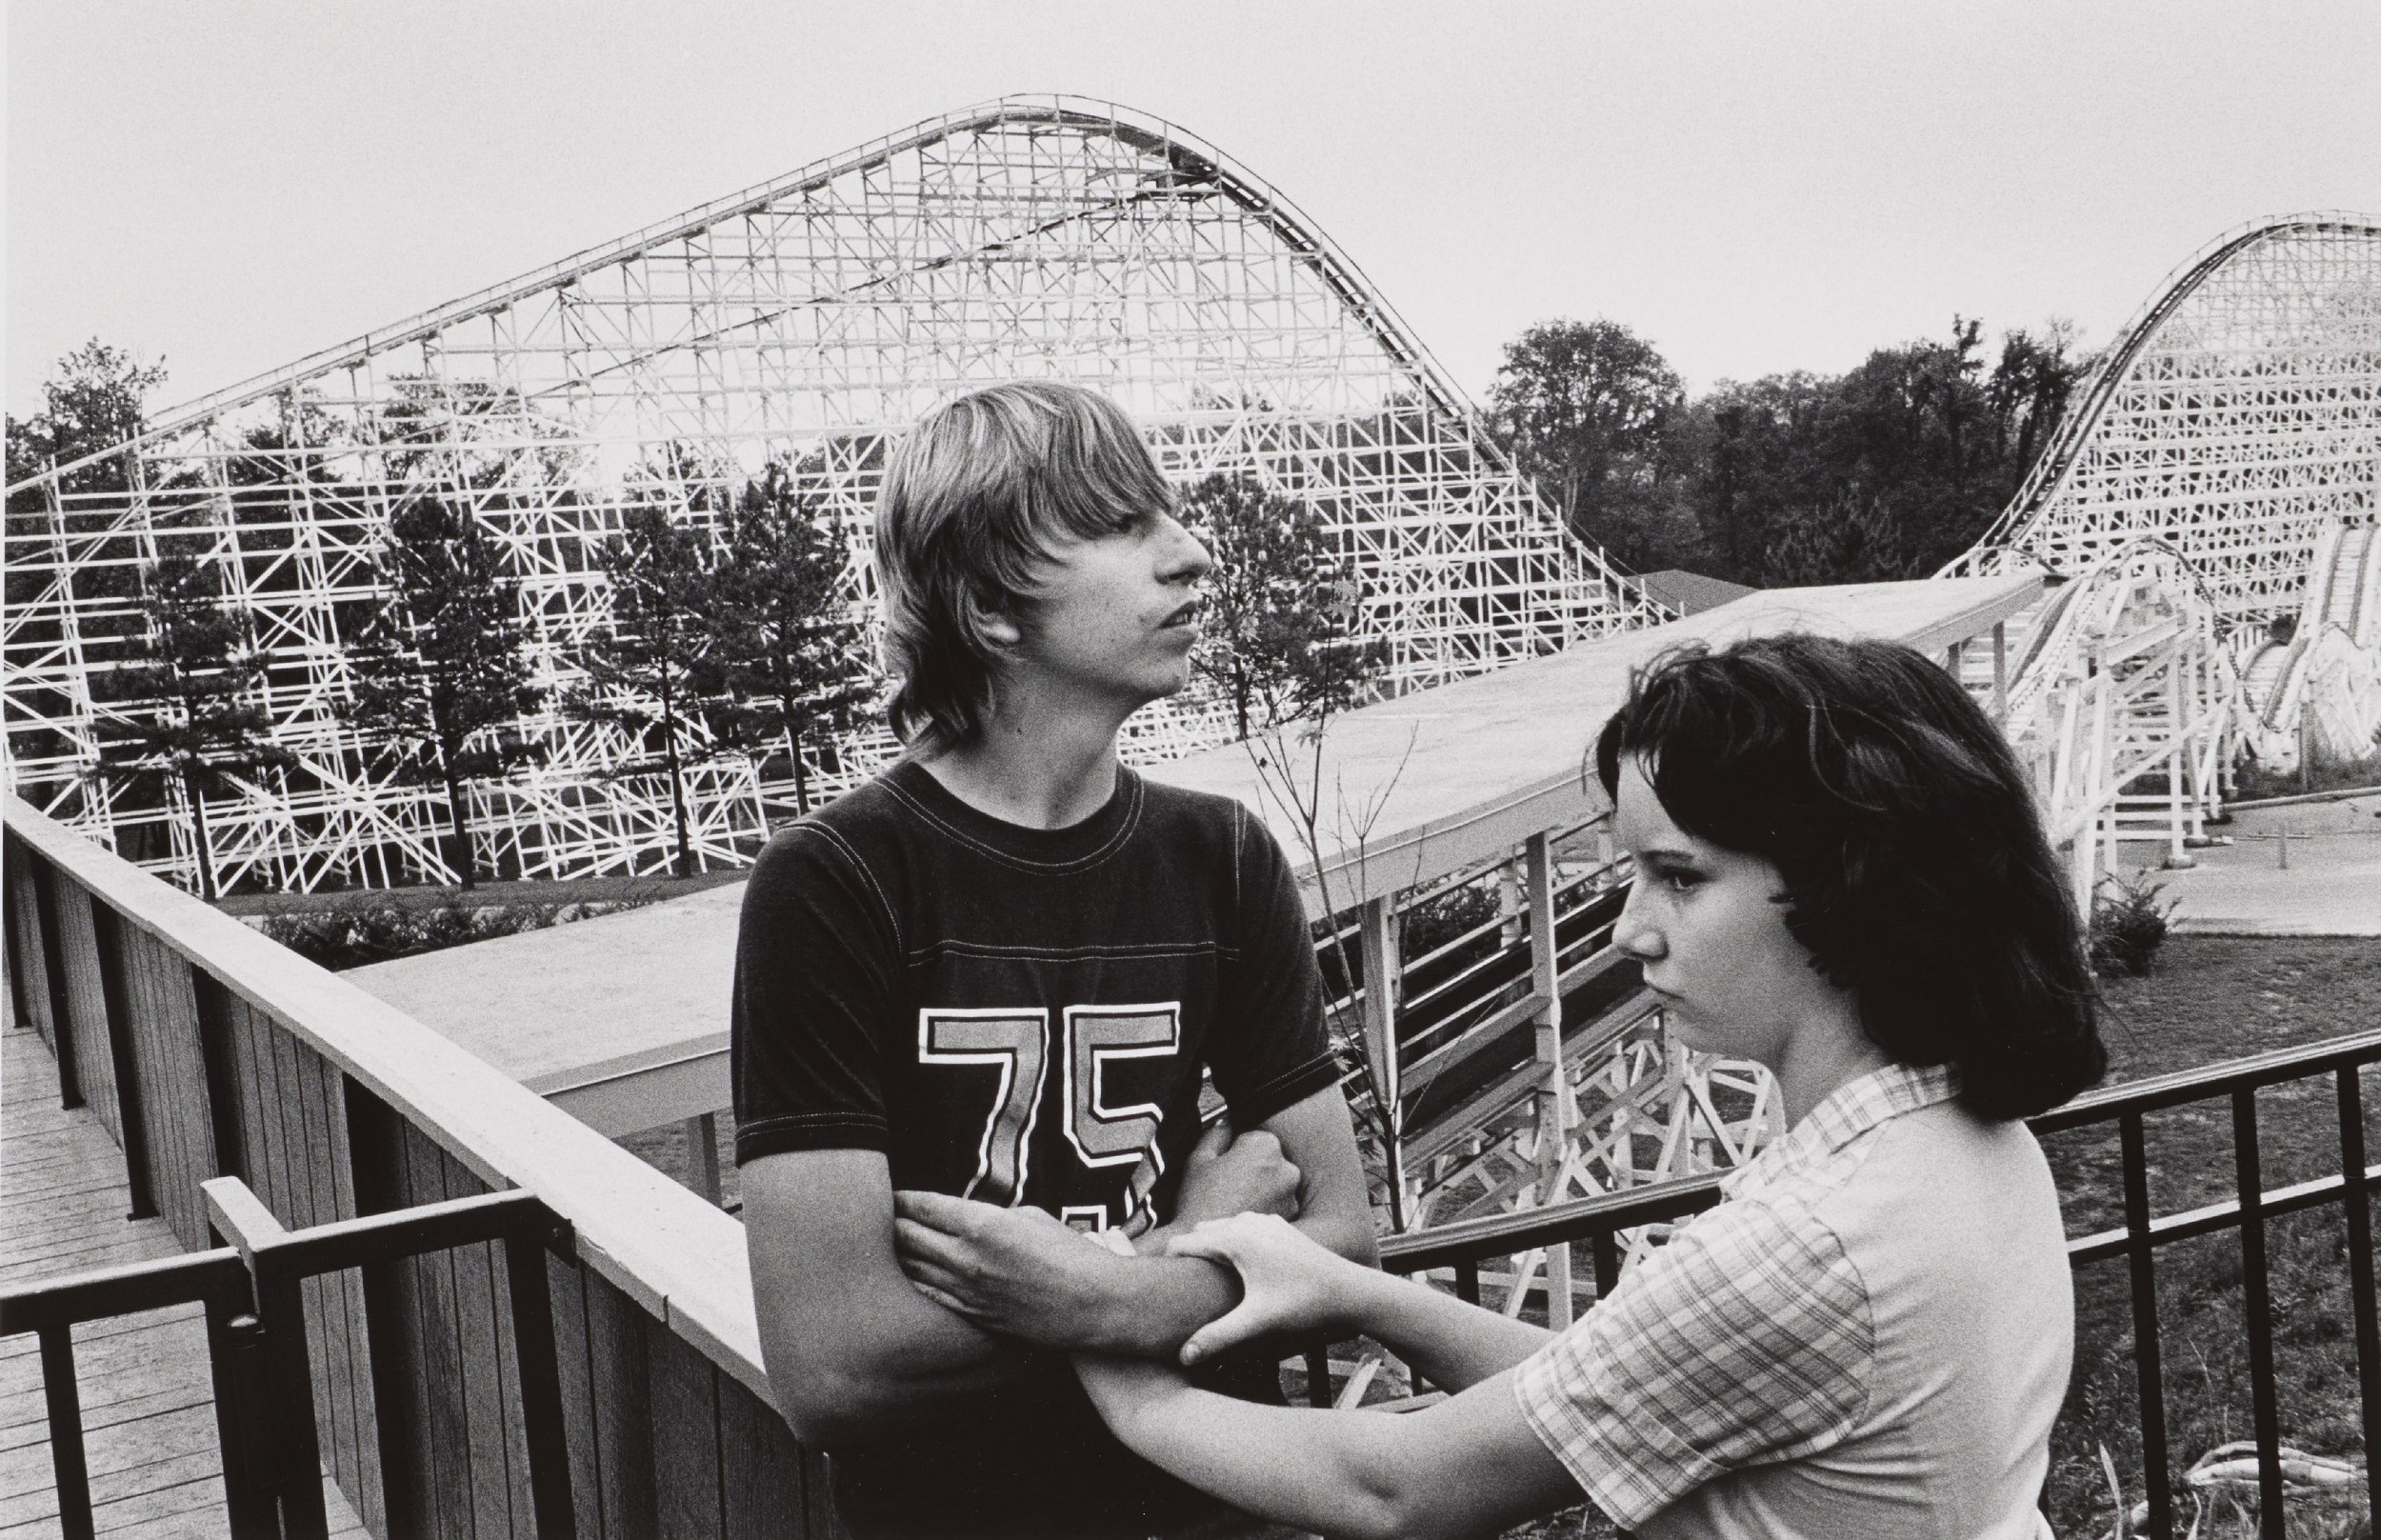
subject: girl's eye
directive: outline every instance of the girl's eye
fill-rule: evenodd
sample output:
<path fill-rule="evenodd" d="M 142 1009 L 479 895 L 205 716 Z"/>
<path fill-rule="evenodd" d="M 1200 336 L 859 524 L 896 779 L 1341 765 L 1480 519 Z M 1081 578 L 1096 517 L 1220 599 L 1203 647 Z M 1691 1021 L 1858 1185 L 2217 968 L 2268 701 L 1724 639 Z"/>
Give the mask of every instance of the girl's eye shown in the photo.
<path fill-rule="evenodd" d="M 1690 870 L 1671 868 L 1657 871 L 1656 880 L 1673 892 L 1684 893 L 1691 890 L 1704 881 L 1703 874 Z"/>

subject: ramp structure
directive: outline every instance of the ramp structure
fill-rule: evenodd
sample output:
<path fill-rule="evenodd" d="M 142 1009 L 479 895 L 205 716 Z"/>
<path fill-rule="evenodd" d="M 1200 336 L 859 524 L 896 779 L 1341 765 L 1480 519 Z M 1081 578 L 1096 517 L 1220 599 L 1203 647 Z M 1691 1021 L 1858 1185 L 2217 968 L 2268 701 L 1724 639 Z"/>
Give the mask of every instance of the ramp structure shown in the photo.
<path fill-rule="evenodd" d="M 888 441 L 932 403 L 969 387 L 1027 375 L 1070 379 L 1110 392 L 1140 418 L 1170 474 L 1250 473 L 1312 506 L 1364 584 L 1360 631 L 1385 644 L 1391 691 L 1443 683 L 1663 614 L 1577 542 L 1477 431 L 1468 402 L 1355 268 L 1272 187 L 1177 127 L 1106 103 L 1017 97 L 931 121 L 169 411 L 106 456 L 129 490 L 88 491 L 88 461 L 13 488 L 7 557 L 15 573 L 4 639 L 8 773 L 20 794 L 154 870 L 189 874 L 192 823 L 178 787 L 135 798 L 90 774 L 110 724 L 156 708 L 104 689 L 139 620 L 133 575 L 164 531 L 218 568 L 268 662 L 261 701 L 294 766 L 253 775 L 205 810 L 215 872 L 291 889 L 450 876 L 439 849 L 446 793 L 390 784 L 370 743 L 342 716 L 353 681 L 346 649 L 376 591 L 371 558 L 394 510 L 424 497 L 462 506 L 501 542 L 546 686 L 569 687 L 587 638 L 611 624 L 599 553 L 630 507 L 657 502 L 696 524 L 772 462 L 834 509 L 852 534 L 851 603 L 869 599 L 870 513 Z M 550 710 L 519 725 L 549 749 L 543 765 L 472 790 L 480 861 L 511 875 L 566 876 L 658 868 L 670 844 L 670 796 L 652 778 L 608 774 L 640 750 L 616 729 L 565 721 Z M 703 863 L 735 862 L 790 797 L 749 758 L 705 760 L 691 783 L 693 845 Z M 1165 758 L 1224 736 L 1212 704 L 1191 699 L 1136 718 L 1130 743 L 1143 758 Z M 831 744 L 812 755 L 812 784 L 830 790 L 872 767 L 888 739 Z"/>
<path fill-rule="evenodd" d="M 2162 540 L 2205 579 L 2228 630 L 2296 613 L 2326 524 L 2370 518 L 2381 508 L 2381 219 L 2330 211 L 2260 221 L 2221 236 L 2173 273 L 2118 336 L 1997 525 L 1952 570 L 1972 575 L 2032 560 L 2053 572 L 2079 575 L 2145 536 Z"/>
<path fill-rule="evenodd" d="M 2157 841 L 2181 864 L 2243 744 L 2268 763 L 2292 767 L 2305 747 L 2345 756 L 2371 752 L 2381 722 L 2381 588 L 2371 531 L 2381 513 L 2381 219 L 2318 212 L 2257 222 L 2219 238 L 2175 272 L 2117 338 L 1993 531 L 1943 575 L 2044 570 L 2071 583 L 2007 629 L 2016 667 L 1988 677 L 1979 656 L 1968 663 L 1971 687 L 2007 693 L 2011 737 L 2034 765 L 2052 834 L 2071 850 L 2079 898 L 2087 902 L 2124 840 Z"/>

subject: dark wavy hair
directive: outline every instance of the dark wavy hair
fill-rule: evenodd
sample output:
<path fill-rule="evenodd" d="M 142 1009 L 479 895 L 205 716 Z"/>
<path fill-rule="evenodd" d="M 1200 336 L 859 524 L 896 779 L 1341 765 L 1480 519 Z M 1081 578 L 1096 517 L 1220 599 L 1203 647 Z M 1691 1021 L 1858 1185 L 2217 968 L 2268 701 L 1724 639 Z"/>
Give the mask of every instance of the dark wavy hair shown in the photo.
<path fill-rule="evenodd" d="M 2099 1080 L 2107 1068 L 2079 918 L 2043 830 L 2027 779 L 2006 741 L 1959 683 L 1906 646 L 1799 633 L 1746 639 L 1715 651 L 1695 645 L 1667 652 L 1634 676 L 1628 701 L 1605 725 L 1594 748 L 1596 774 L 1612 796 L 1624 755 L 1638 759 L 1670 819 L 1696 838 L 1770 860 L 1784 877 L 1785 924 L 1827 980 L 1852 992 L 1865 1032 L 1895 1062 L 1954 1067 L 1965 1105 L 1990 1119 L 2022 1117 L 2060 1104 Z"/>
<path fill-rule="evenodd" d="M 879 493 L 875 550 L 887 670 L 900 681 L 890 702 L 890 726 L 906 744 L 930 753 L 974 740 L 989 718 L 999 648 L 986 633 L 990 618 L 1030 615 L 1037 581 L 1058 534 L 1092 538 L 1175 508 L 1176 496 L 1132 420 L 1110 400 L 1087 389 L 1055 381 L 1020 381 L 986 388 L 946 402 L 924 414 L 890 458 Z"/>

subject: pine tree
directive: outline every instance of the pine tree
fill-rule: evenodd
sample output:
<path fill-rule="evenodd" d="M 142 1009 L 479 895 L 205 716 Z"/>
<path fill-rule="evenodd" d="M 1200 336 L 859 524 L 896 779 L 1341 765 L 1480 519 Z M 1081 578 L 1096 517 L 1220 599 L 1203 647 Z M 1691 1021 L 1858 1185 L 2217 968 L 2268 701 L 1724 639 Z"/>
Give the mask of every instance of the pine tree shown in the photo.
<path fill-rule="evenodd" d="M 270 738 L 270 717 L 262 699 L 263 663 L 245 617 L 226 599 L 220 564 L 205 557 L 210 531 L 179 524 L 157 531 L 158 556 L 139 569 L 141 630 L 126 638 L 126 663 L 114 672 L 108 695 L 122 705 L 116 718 L 101 730 L 99 774 L 179 783 L 190 808 L 201 896 L 211 901 L 218 895 L 207 813 L 207 798 L 232 790 L 235 777 L 295 763 L 294 755 Z"/>
<path fill-rule="evenodd" d="M 1254 478 L 1218 475 L 1192 486 L 1184 497 L 1184 521 L 1214 557 L 1200 644 L 1192 654 L 1192 667 L 1232 704 L 1237 738 L 1247 740 L 1254 729 L 1353 706 L 1377 669 L 1381 651 L 1355 639 L 1351 630 L 1360 592 L 1352 565 L 1334 556 L 1319 520 L 1306 503 L 1271 491 Z"/>
<path fill-rule="evenodd" d="M 353 709 L 357 724 L 386 746 L 388 772 L 401 784 L 439 786 L 446 793 L 450 817 L 445 861 L 468 891 L 475 881 L 467 787 L 541 757 L 543 746 L 520 733 L 519 718 L 538 709 L 546 692 L 532 681 L 514 582 L 506 576 L 498 545 L 464 500 L 428 492 L 405 503 L 394 513 L 374 562 L 384 593 L 350 653 L 355 680 Z"/>
<path fill-rule="evenodd" d="M 587 678 L 565 701 L 566 710 L 582 721 L 612 727 L 627 734 L 636 750 L 609 770 L 613 777 L 659 772 L 669 784 L 673 823 L 675 874 L 689 875 L 692 855 L 685 781 L 687 770 L 721 751 L 711 730 L 719 722 L 724 702 L 705 615 L 714 597 L 711 541 L 703 530 L 673 521 L 663 503 L 650 500 L 626 510 L 622 531 L 606 549 L 602 564 L 610 583 L 611 624 L 590 639 L 583 656 Z"/>
<path fill-rule="evenodd" d="M 736 504 L 711 586 L 712 601 L 706 617 L 720 683 L 730 703 L 720 721 L 726 741 L 762 759 L 781 747 L 790 755 L 798 810 L 807 815 L 810 806 L 805 746 L 859 723 L 875 693 L 875 677 L 866 635 L 841 586 L 850 552 L 843 527 L 822 500 L 802 490 L 792 467 L 773 461 L 759 479 L 748 482 Z"/>

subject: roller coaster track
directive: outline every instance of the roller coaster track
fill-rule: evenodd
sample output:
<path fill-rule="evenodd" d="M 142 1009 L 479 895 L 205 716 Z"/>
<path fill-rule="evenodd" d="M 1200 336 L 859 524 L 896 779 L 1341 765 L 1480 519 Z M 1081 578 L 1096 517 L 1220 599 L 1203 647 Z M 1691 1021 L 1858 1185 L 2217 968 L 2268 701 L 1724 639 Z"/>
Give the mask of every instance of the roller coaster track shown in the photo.
<path fill-rule="evenodd" d="M 2381 725 L 2381 546 L 2374 522 L 2342 523 L 2328 528 L 2319 543 L 2306 597 L 2288 641 L 2269 639 L 2256 647 L 2243 671 L 2244 693 L 2253 718 L 2250 743 L 2261 759 L 2287 773 L 2307 750 L 2351 758 L 2371 752 Z"/>
<path fill-rule="evenodd" d="M 373 559 L 393 509 L 430 498 L 457 505 L 496 539 L 517 589 L 540 682 L 560 690 L 580 681 L 586 641 L 610 626 L 610 589 L 596 557 L 630 507 L 657 500 L 699 527 L 772 460 L 846 524 L 853 550 L 845 592 L 861 614 L 871 598 L 872 502 L 887 443 L 925 408 L 965 387 L 1025 375 L 1072 379 L 1109 391 L 1137 413 L 1170 475 L 1249 474 L 1308 502 L 1364 586 L 1359 629 L 1383 647 L 1388 690 L 1424 689 L 1667 613 L 1565 529 L 1479 430 L 1465 397 L 1349 257 L 1264 179 L 1177 127 L 1117 106 L 1068 98 L 1010 98 L 929 121 L 159 413 L 137 437 L 9 488 L 9 607 L 0 643 L 7 775 L 21 795 L 154 870 L 190 880 L 192 822 L 178 786 L 132 789 L 92 777 L 100 744 L 159 703 L 110 698 L 106 683 L 127 656 L 136 570 L 165 538 L 199 557 L 253 624 L 267 670 L 259 700 L 294 766 L 250 774 L 206 810 L 216 872 L 284 889 L 450 879 L 438 841 L 446 795 L 393 782 L 380 745 L 348 723 L 350 633 L 381 591 Z M 545 709 L 513 725 L 547 751 L 541 764 L 470 789 L 482 867 L 536 877 L 657 870 L 670 857 L 670 794 L 655 776 L 616 773 L 659 746 Z M 741 864 L 790 805 L 788 754 L 715 756 L 701 727 L 687 727 L 694 856 L 701 866 Z M 1217 702 L 1190 695 L 1135 717 L 1127 750 L 1147 761 L 1228 736 Z M 878 731 L 808 747 L 811 786 L 828 795 L 870 772 L 892 745 Z"/>

